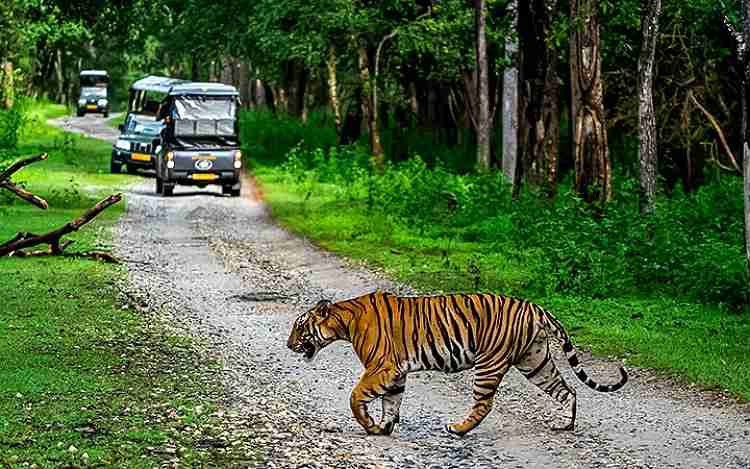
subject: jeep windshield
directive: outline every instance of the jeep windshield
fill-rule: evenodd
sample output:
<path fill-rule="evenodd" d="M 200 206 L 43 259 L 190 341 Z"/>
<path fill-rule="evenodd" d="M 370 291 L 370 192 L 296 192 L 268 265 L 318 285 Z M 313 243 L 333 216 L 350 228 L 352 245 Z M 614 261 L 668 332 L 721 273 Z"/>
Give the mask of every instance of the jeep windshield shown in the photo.
<path fill-rule="evenodd" d="M 127 132 L 137 135 L 152 136 L 158 136 L 163 128 L 163 124 L 147 117 L 141 118 L 134 118 Z"/>
<path fill-rule="evenodd" d="M 88 99 L 92 99 L 107 98 L 107 89 L 103 87 L 83 87 L 80 94 L 82 98 Z"/>

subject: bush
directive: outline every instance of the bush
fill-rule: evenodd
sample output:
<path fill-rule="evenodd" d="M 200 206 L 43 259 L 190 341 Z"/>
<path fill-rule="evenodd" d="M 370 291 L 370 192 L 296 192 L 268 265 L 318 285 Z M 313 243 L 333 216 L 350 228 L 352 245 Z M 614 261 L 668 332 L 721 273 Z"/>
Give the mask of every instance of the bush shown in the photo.
<path fill-rule="evenodd" d="M 554 202 L 533 191 L 524 190 L 519 198 L 513 199 L 500 174 L 478 175 L 458 175 L 438 165 L 430 167 L 419 156 L 397 164 L 388 163 L 381 172 L 373 171 L 366 150 L 354 147 L 309 150 L 305 144 L 297 144 L 288 154 L 282 167 L 289 183 L 309 196 L 322 190 L 340 202 L 357 202 L 375 218 L 386 218 L 392 223 L 410 227 L 416 234 L 464 242 L 479 243 L 487 248 L 485 257 L 499 253 L 518 262 L 532 263 L 538 278 L 526 286 L 545 294 L 563 291 L 593 298 L 641 294 L 655 295 L 668 294 L 707 303 L 748 306 L 750 295 L 749 281 L 744 258 L 742 188 L 740 179 L 728 178 L 702 188 L 694 194 L 675 193 L 660 199 L 656 215 L 650 220 L 642 219 L 638 212 L 637 182 L 620 177 L 615 199 L 603 209 L 587 204 L 573 194 L 570 182 L 563 184 Z"/>
<path fill-rule="evenodd" d="M 20 98 L 16 99 L 12 108 L 5 110 L 0 110 L 0 151 L 8 152 L 16 149 L 23 130 L 28 121 L 28 100 Z"/>

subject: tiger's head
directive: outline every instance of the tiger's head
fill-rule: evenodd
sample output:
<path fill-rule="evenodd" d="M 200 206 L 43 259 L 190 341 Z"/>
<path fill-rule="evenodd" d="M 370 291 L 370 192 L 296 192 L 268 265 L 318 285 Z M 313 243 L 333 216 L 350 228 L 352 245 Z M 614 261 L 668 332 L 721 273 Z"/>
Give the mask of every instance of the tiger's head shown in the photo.
<path fill-rule="evenodd" d="M 296 353 L 301 353 L 306 361 L 311 362 L 320 350 L 340 338 L 338 330 L 341 324 L 341 319 L 334 314 L 331 314 L 331 302 L 327 300 L 320 300 L 314 308 L 300 315 L 294 322 L 287 344 L 290 349 Z"/>

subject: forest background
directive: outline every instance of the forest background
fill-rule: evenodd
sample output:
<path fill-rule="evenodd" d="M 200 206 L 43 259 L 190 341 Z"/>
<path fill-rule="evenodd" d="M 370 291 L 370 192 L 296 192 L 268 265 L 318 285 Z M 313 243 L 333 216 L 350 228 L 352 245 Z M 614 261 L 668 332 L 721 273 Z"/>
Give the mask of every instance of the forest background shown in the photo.
<path fill-rule="evenodd" d="M 635 363 L 678 371 L 702 381 L 750 396 L 750 366 L 746 362 L 750 292 L 745 219 L 747 92 L 745 3 L 726 0 L 530 0 L 380 0 L 174 0 L 120 1 L 5 0 L 0 6 L 0 98 L 0 166 L 20 156 L 18 146 L 36 100 L 75 104 L 80 69 L 106 69 L 112 78 L 113 101 L 122 109 L 130 82 L 149 74 L 231 83 L 241 91 L 242 144 L 275 215 L 291 229 L 310 236 L 325 247 L 365 260 L 427 290 L 486 290 L 526 297 L 550 306 L 576 326 L 572 332 L 596 351 L 627 356 Z M 723 364 L 711 370 L 701 366 L 708 359 Z"/>

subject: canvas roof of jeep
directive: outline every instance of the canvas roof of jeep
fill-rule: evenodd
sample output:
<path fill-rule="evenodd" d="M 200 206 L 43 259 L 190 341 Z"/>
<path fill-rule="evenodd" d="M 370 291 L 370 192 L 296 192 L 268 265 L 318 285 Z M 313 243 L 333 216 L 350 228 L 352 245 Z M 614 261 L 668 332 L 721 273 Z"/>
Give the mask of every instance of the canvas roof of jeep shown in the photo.
<path fill-rule="evenodd" d="M 148 76 L 135 82 L 131 85 L 130 89 L 136 91 L 151 91 L 165 93 L 169 93 L 173 86 L 183 83 L 188 83 L 184 80 L 168 77 L 154 76 Z"/>
<path fill-rule="evenodd" d="M 236 88 L 230 85 L 212 82 L 182 82 L 184 83 L 174 85 L 169 91 L 169 94 L 173 96 L 186 96 L 191 95 L 202 96 L 238 96 L 239 94 Z"/>
<path fill-rule="evenodd" d="M 79 76 L 108 76 L 108 72 L 107 71 L 99 70 L 81 70 L 79 74 Z"/>

